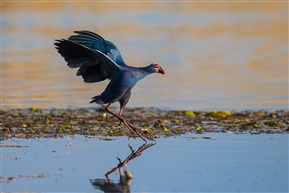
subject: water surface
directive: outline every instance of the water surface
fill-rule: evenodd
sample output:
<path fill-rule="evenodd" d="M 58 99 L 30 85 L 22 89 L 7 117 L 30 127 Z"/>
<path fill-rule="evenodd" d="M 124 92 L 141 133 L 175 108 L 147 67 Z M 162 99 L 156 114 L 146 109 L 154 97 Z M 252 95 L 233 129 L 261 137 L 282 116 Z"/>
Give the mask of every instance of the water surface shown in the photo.
<path fill-rule="evenodd" d="M 144 150 L 142 154 L 129 161 L 126 165 L 126 169 L 132 174 L 133 178 L 127 185 L 132 192 L 288 192 L 288 135 L 269 134 L 253 135 L 219 134 L 212 133 L 201 135 L 185 135 L 174 137 L 157 139 L 156 144 Z M 126 137 L 117 137 L 110 141 L 76 135 L 69 138 L 73 146 L 69 146 L 67 138 L 13 139 L 1 141 L 6 146 L 1 149 L 2 155 L 2 176 L 7 177 L 14 177 L 13 181 L 2 181 L 2 192 L 18 192 L 22 191 L 35 192 L 102 192 L 90 182 L 107 181 L 105 174 L 118 165 L 117 156 L 123 161 L 131 154 L 130 146 L 136 151 L 143 143 L 141 139 L 130 140 Z M 109 175 L 111 181 L 110 186 L 114 183 L 119 183 L 119 174 L 117 170 Z"/>

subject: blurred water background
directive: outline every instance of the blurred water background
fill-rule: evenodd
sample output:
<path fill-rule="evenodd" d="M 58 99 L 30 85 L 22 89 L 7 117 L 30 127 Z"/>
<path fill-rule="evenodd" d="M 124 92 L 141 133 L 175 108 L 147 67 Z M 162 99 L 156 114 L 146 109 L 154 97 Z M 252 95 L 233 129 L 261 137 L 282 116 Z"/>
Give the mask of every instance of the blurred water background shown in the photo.
<path fill-rule="evenodd" d="M 64 60 L 54 49 L 54 39 L 65 38 L 73 34 L 74 30 L 91 30 L 114 42 L 120 50 L 127 64 L 134 66 L 145 66 L 151 63 L 159 63 L 164 69 L 167 75 L 154 74 L 140 81 L 134 89 L 128 107 L 154 107 L 172 109 L 210 110 L 215 109 L 241 110 L 246 109 L 288 109 L 288 2 L 240 2 L 211 2 L 155 2 L 151 1 L 119 2 L 103 2 L 59 1 L 55 2 L 29 1 L 2 1 L 1 14 L 1 77 L 2 87 L 1 108 L 19 108 L 36 106 L 41 108 L 62 107 L 90 107 L 90 98 L 101 93 L 104 89 L 108 82 L 93 84 L 85 84 L 80 77 L 75 76 L 76 70 L 68 68 Z"/>

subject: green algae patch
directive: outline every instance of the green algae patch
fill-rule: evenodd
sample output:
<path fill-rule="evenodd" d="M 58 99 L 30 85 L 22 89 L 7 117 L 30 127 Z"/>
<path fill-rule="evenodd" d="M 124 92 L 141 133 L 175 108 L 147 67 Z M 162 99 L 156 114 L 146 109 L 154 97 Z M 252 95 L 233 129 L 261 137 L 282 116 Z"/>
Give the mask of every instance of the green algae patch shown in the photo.
<path fill-rule="evenodd" d="M 197 134 L 215 132 L 245 134 L 278 133 L 289 133 L 289 110 L 263 111 L 214 111 L 210 112 L 204 111 L 169 111 L 152 108 L 125 108 L 124 117 L 133 125 L 154 138 L 175 136 L 182 134 L 193 133 Z M 118 136 L 138 137 L 130 132 L 124 124 L 119 124 L 119 120 L 103 111 L 103 109 L 88 108 L 70 109 L 41 109 L 32 107 L 27 109 L 2 109 L 0 115 L 1 120 L 0 125 L 1 139 L 16 138 L 21 138 L 62 137 L 66 135 L 72 135 L 77 134 L 87 136 L 111 137 Z M 113 109 L 116 113 L 119 109 Z"/>
<path fill-rule="evenodd" d="M 231 116 L 231 112 L 229 111 L 215 111 L 208 113 L 208 116 L 215 118 L 225 118 Z"/>
<path fill-rule="evenodd" d="M 185 114 L 186 116 L 195 117 L 197 115 L 192 111 L 186 111 Z"/>
<path fill-rule="evenodd" d="M 41 110 L 41 109 L 36 107 L 32 107 L 30 110 L 33 112 L 40 112 Z"/>

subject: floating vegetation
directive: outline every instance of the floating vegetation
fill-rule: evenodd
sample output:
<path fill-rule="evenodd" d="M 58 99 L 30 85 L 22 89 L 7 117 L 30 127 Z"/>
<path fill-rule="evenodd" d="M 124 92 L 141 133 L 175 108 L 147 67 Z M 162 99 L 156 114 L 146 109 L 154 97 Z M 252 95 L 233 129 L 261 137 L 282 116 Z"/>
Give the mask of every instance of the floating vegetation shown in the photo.
<path fill-rule="evenodd" d="M 7 177 L 1 176 L 0 178 L 0 182 L 3 181 L 7 181 L 7 182 L 11 181 L 15 181 L 16 179 L 16 177 Z"/>
<path fill-rule="evenodd" d="M 231 112 L 229 111 L 215 111 L 208 113 L 208 116 L 215 118 L 223 118 L 231 116 Z"/>
<path fill-rule="evenodd" d="M 24 178 L 47 178 L 50 176 L 46 174 L 27 174 L 25 175 L 19 175 L 19 177 Z"/>
<path fill-rule="evenodd" d="M 289 133 L 289 110 L 265 111 L 238 111 L 234 112 L 226 111 L 214 111 L 210 112 L 204 111 L 168 111 L 152 108 L 127 108 L 124 116 L 134 125 L 155 138 L 172 136 L 189 133 L 201 133 L 218 132 L 244 134 L 279 133 Z M 86 109 L 82 108 L 78 109 L 42 109 L 35 107 L 27 109 L 4 109 L 0 110 L 0 116 L 1 120 L 0 124 L 1 136 L 2 139 L 15 138 L 21 138 L 62 137 L 65 135 L 72 135 L 76 134 L 88 136 L 98 136 L 107 139 L 114 136 L 126 136 L 135 137 L 123 124 L 119 124 L 119 120 L 108 115 L 101 109 L 90 108 Z"/>
<path fill-rule="evenodd" d="M 192 117 L 195 117 L 197 115 L 192 111 L 187 111 L 186 110 L 185 115 Z"/>

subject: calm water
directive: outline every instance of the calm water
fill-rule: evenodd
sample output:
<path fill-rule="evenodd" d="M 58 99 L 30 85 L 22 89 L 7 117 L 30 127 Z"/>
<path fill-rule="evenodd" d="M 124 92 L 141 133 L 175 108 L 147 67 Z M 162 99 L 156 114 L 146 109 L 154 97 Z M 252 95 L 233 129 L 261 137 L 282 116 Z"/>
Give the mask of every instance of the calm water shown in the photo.
<path fill-rule="evenodd" d="M 81 2 L 58 2 L 54 3 L 28 2 L 14 2 L 4 1 L 2 5 L 1 32 L 2 60 L 1 64 L 2 84 L 2 108 L 21 107 L 67 107 L 71 106 L 82 107 L 87 107 L 91 97 L 101 93 L 104 89 L 107 83 L 93 84 L 85 84 L 80 77 L 75 77 L 75 70 L 69 69 L 64 61 L 56 51 L 53 45 L 54 39 L 67 37 L 72 35 L 72 31 L 84 29 L 96 32 L 115 43 L 118 47 L 128 65 L 137 66 L 145 66 L 153 62 L 158 63 L 167 71 L 165 76 L 156 74 L 144 79 L 134 88 L 132 97 L 128 106 L 157 107 L 175 109 L 283 109 L 288 107 L 288 2 L 279 3 L 269 2 L 218 2 L 214 3 L 186 2 L 133 2 L 129 3 Z"/>
<path fill-rule="evenodd" d="M 156 144 L 143 151 L 141 155 L 128 162 L 126 168 L 133 176 L 132 180 L 127 182 L 126 188 L 130 188 L 131 192 L 288 192 L 288 135 L 252 135 L 218 134 L 206 134 L 204 135 L 186 135 L 174 138 L 158 139 Z M 102 192 L 90 182 L 106 180 L 105 174 L 118 165 L 117 156 L 123 161 L 130 155 L 131 151 L 127 145 L 131 145 L 132 149 L 137 150 L 142 144 L 142 140 L 138 139 L 128 141 L 127 137 L 115 138 L 111 141 L 106 141 L 95 138 L 86 138 L 82 136 L 69 137 L 73 146 L 65 146 L 69 143 L 66 138 L 48 139 L 29 139 L 19 140 L 15 139 L 2 141 L 6 147 L 1 150 L 3 159 L 2 164 L 2 176 L 15 178 L 12 182 L 2 181 L 1 186 L 3 192 Z M 117 170 L 109 175 L 111 181 L 107 187 L 114 187 L 119 181 L 119 174 Z M 211 139 L 198 138 L 193 140 L 192 137 L 210 137 Z M 16 145 L 28 147 L 17 148 Z M 9 158 L 17 158 L 17 160 L 9 160 Z"/>

